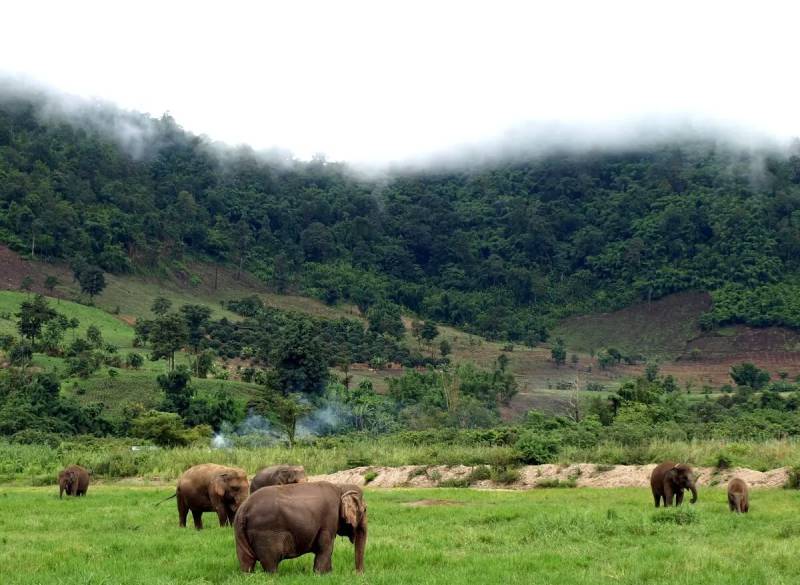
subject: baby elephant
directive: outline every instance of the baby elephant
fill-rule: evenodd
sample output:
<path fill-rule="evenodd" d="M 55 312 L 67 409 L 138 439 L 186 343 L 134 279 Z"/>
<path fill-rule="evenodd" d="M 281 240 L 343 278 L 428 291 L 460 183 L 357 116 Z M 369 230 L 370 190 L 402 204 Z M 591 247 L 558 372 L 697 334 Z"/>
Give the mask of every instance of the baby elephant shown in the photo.
<path fill-rule="evenodd" d="M 261 488 L 274 485 L 282 485 L 295 483 L 299 483 L 307 481 L 305 471 L 302 466 L 278 465 L 261 469 L 253 478 L 250 485 L 250 494 Z"/>
<path fill-rule="evenodd" d="M 656 507 L 659 507 L 662 500 L 666 507 L 672 506 L 674 501 L 675 505 L 680 506 L 683 501 L 685 489 L 691 490 L 692 496 L 691 503 L 694 504 L 697 500 L 697 491 L 692 469 L 688 464 L 677 464 L 671 461 L 666 461 L 655 467 L 651 475 L 651 487 Z"/>
<path fill-rule="evenodd" d="M 740 478 L 736 477 L 731 480 L 728 485 L 728 500 L 730 511 L 740 513 L 747 513 L 749 510 L 749 489 L 747 483 Z"/>
<path fill-rule="evenodd" d="M 58 477 L 59 489 L 59 497 L 63 499 L 63 494 L 66 490 L 67 496 L 85 496 L 88 490 L 89 482 L 89 474 L 87 470 L 80 466 L 76 465 L 70 465 L 59 473 Z"/>
<path fill-rule="evenodd" d="M 314 572 L 324 573 L 332 570 L 331 556 L 336 535 L 347 536 L 355 545 L 355 569 L 362 573 L 364 565 L 364 554 L 367 537 L 367 510 L 361 489 L 353 485 L 338 485 L 325 482 L 302 483 L 265 487 L 252 494 L 241 507 L 235 517 L 234 528 L 237 553 L 241 570 L 245 572 L 252 572 L 257 560 L 266 572 L 276 573 L 279 561 L 309 553 L 314 553 Z"/>

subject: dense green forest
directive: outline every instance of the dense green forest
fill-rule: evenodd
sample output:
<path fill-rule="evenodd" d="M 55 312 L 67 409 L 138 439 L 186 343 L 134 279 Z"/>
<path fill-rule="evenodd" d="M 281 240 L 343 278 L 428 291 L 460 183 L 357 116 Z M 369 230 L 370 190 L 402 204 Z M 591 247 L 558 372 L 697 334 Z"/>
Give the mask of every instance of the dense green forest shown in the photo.
<path fill-rule="evenodd" d="M 704 321 L 707 326 L 725 322 L 798 324 L 797 276 L 800 265 L 800 157 L 797 153 L 746 151 L 708 139 L 612 152 L 556 153 L 535 159 L 484 166 L 399 172 L 365 179 L 344 165 L 317 159 L 307 162 L 261 156 L 246 148 L 223 148 L 183 130 L 168 115 L 159 119 L 98 107 L 67 116 L 49 113 L 44 97 L 0 97 L 0 241 L 41 259 L 81 259 L 112 273 L 158 270 L 164 262 L 195 256 L 247 268 L 278 291 L 297 290 L 330 302 L 349 300 L 365 310 L 378 303 L 398 305 L 423 316 L 492 337 L 534 342 L 544 339 L 553 320 L 569 314 L 609 309 L 687 289 L 706 289 L 715 294 L 716 310 Z"/>

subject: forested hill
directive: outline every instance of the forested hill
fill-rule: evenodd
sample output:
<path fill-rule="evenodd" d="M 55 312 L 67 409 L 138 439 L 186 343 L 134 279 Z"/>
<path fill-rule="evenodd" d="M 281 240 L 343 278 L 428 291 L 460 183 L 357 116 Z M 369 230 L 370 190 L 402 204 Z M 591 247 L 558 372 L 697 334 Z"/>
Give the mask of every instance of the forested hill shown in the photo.
<path fill-rule="evenodd" d="M 45 112 L 44 98 L 0 96 L 0 241 L 38 258 L 85 259 L 109 272 L 150 271 L 189 255 L 246 267 L 278 290 L 297 289 L 332 303 L 347 299 L 365 309 L 377 303 L 402 306 L 433 319 L 493 337 L 534 342 L 545 337 L 547 325 L 560 316 L 617 307 L 687 289 L 710 290 L 716 305 L 705 325 L 733 321 L 800 326 L 798 271 L 800 260 L 800 155 L 783 152 L 746 152 L 710 139 L 614 152 L 558 153 L 532 160 L 447 171 L 423 170 L 367 180 L 340 164 L 260 157 L 249 149 L 222 149 L 181 129 L 170 117 L 155 119 L 105 108 L 86 109 L 67 117 Z"/>

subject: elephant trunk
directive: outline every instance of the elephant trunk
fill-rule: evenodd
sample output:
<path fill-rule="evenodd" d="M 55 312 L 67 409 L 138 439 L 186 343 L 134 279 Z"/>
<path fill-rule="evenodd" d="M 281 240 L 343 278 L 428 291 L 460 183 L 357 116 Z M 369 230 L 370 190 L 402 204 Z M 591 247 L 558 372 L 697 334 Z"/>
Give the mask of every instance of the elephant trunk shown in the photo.
<path fill-rule="evenodd" d="M 696 503 L 698 498 L 697 491 L 696 487 L 694 482 L 689 485 L 689 488 L 692 494 L 692 498 L 690 501 L 691 505 Z"/>
<path fill-rule="evenodd" d="M 355 535 L 355 568 L 357 573 L 362 573 L 364 569 L 364 556 L 367 538 L 367 529 L 366 522 L 363 522 L 357 529 Z"/>

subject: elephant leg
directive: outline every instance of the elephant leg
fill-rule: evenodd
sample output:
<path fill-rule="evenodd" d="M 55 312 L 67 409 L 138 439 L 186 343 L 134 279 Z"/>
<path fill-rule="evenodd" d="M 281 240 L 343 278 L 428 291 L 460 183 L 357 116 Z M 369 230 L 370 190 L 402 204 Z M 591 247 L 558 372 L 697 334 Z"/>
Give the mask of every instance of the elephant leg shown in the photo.
<path fill-rule="evenodd" d="M 275 574 L 277 571 L 279 559 L 272 557 L 267 557 L 269 558 L 264 558 L 259 561 L 262 567 L 265 572 Z"/>
<path fill-rule="evenodd" d="M 220 507 L 216 510 L 218 517 L 220 526 L 223 527 L 228 524 L 228 514 L 224 507 Z"/>
<path fill-rule="evenodd" d="M 318 542 L 314 551 L 315 555 L 314 562 L 314 572 L 319 573 L 329 573 L 332 569 L 333 537 L 332 537 L 326 533 L 321 533 L 318 538 Z"/>
<path fill-rule="evenodd" d="M 192 514 L 195 528 L 200 531 L 203 527 L 202 518 L 202 510 L 192 510 Z"/>
<path fill-rule="evenodd" d="M 683 490 L 678 490 L 675 495 L 676 501 L 676 506 L 678 506 L 682 505 L 684 497 L 684 493 Z"/>
<path fill-rule="evenodd" d="M 179 496 L 177 500 L 178 509 L 179 515 L 179 527 L 186 527 L 186 522 L 189 511 L 188 507 L 181 497 Z"/>
<path fill-rule="evenodd" d="M 666 489 L 664 495 L 663 493 L 664 502 L 664 506 L 666 507 L 670 507 L 673 505 L 673 501 L 674 495 L 671 489 L 667 490 Z"/>
<path fill-rule="evenodd" d="M 655 493 L 653 494 L 655 503 L 655 507 L 658 508 L 660 507 L 661 499 L 662 498 L 661 494 Z"/>

